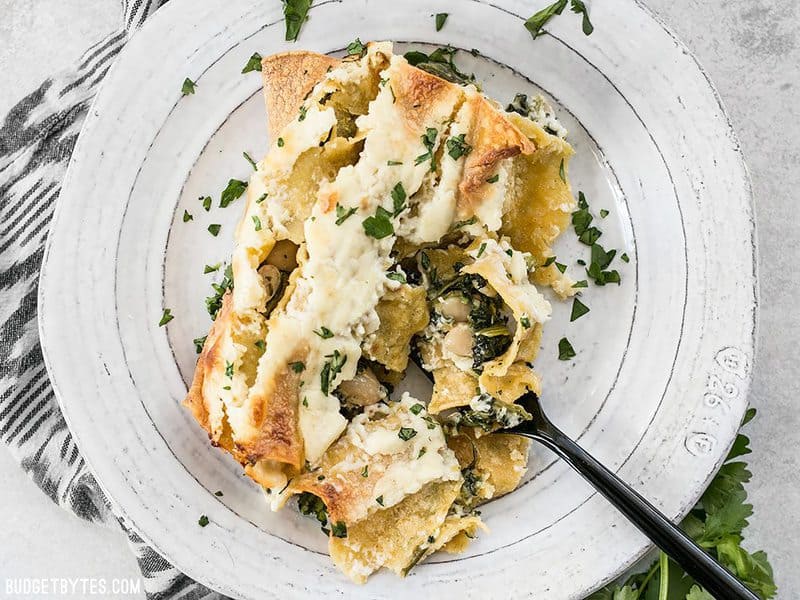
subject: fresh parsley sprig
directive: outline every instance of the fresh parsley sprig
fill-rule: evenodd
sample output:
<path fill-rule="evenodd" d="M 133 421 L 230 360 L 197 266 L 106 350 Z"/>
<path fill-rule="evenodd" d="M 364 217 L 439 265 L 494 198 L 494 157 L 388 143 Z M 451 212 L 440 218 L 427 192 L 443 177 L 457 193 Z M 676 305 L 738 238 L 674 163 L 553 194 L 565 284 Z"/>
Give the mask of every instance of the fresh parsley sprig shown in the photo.
<path fill-rule="evenodd" d="M 573 13 L 582 15 L 582 29 L 584 34 L 588 36 L 593 33 L 594 28 L 590 20 L 588 9 L 582 0 L 557 0 L 557 1 L 539 11 L 533 15 L 525 22 L 524 26 L 530 33 L 534 40 L 543 33 L 543 27 L 554 17 L 561 14 L 567 6 L 569 1 L 570 9 Z"/>
<path fill-rule="evenodd" d="M 296 41 L 303 25 L 308 18 L 307 14 L 312 3 L 312 0 L 283 0 L 283 9 L 285 20 L 285 41 Z"/>

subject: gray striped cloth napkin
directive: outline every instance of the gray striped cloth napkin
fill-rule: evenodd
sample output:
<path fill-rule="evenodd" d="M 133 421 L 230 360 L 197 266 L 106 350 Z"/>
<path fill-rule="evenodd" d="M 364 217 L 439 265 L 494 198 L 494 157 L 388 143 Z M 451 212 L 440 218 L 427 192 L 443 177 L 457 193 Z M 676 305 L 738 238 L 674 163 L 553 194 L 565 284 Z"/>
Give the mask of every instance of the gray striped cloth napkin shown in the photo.
<path fill-rule="evenodd" d="M 89 48 L 73 68 L 53 75 L 15 105 L 0 125 L 0 437 L 23 468 L 53 501 L 90 522 L 123 529 L 137 558 L 148 599 L 216 599 L 224 597 L 190 579 L 149 547 L 111 511 L 109 504 L 76 447 L 53 393 L 43 361 L 37 330 L 37 300 L 38 278 L 47 232 L 68 163 L 84 119 L 98 87 L 116 56 L 136 29 L 167 0 L 124 0 L 124 24 L 122 28 Z"/>

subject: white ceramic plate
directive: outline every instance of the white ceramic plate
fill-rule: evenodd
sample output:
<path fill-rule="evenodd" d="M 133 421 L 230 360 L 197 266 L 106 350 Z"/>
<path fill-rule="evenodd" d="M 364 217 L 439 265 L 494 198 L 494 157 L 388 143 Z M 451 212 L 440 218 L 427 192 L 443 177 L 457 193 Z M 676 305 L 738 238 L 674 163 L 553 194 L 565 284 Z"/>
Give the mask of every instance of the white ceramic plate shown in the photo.
<path fill-rule="evenodd" d="M 40 288 L 40 326 L 46 359 L 59 400 L 84 456 L 121 515 L 156 549 L 191 577 L 234 597 L 247 598 L 314 596 L 379 598 L 424 592 L 439 597 L 522 597 L 579 598 L 624 569 L 645 551 L 648 542 L 575 474 L 539 447 L 533 450 L 529 473 L 520 489 L 482 509 L 492 535 L 483 535 L 463 556 L 439 555 L 402 580 L 381 572 L 364 587 L 353 586 L 331 566 L 319 528 L 290 510 L 269 514 L 260 493 L 228 456 L 213 448 L 180 404 L 197 358 L 191 339 L 205 334 L 210 323 L 203 301 L 218 274 L 203 275 L 203 265 L 227 260 L 242 201 L 220 210 L 218 197 L 229 177 L 248 178 L 242 150 L 259 158 L 268 146 L 259 73 L 239 74 L 254 51 L 264 55 L 294 47 L 337 53 L 354 38 L 395 40 L 398 48 L 420 47 L 420 41 L 481 50 L 479 57 L 459 53 L 462 69 L 475 72 L 489 95 L 507 102 L 517 92 L 543 91 L 553 102 L 577 152 L 571 171 L 574 189 L 585 191 L 594 213 L 611 211 L 600 223 L 603 245 L 628 252 L 631 263 L 615 262 L 622 275 L 622 286 L 591 287 L 583 296 L 592 313 L 569 324 L 569 304 L 556 304 L 537 367 L 544 376 L 544 404 L 554 421 L 672 517 L 686 514 L 725 455 L 744 410 L 752 360 L 757 301 L 751 192 L 736 140 L 713 88 L 688 51 L 641 6 L 629 0 L 605 0 L 594 9 L 595 35 L 583 37 L 577 16 L 566 14 L 552 23 L 551 34 L 532 42 L 522 23 L 538 3 L 515 0 L 496 5 L 484 0 L 316 1 L 297 45 L 284 42 L 280 3 L 248 0 L 172 0 L 130 42 L 104 83 L 77 144 L 52 228 Z M 582 279 L 575 261 L 589 253 L 568 231 L 557 247 L 558 258 Z M 566 334 L 578 352 L 574 361 L 557 361 L 557 340 Z M 196 96 L 180 97 L 184 77 L 198 81 Z M 442 32 L 434 32 L 433 12 L 451 13 Z M 165 329 L 157 326 L 164 306 L 176 316 Z M 197 197 L 213 195 L 215 208 L 205 213 Z M 207 234 L 210 222 L 223 225 L 219 238 Z M 212 521 L 205 529 L 196 524 L 201 513 Z M 186 209 L 195 219 L 181 222 Z"/>

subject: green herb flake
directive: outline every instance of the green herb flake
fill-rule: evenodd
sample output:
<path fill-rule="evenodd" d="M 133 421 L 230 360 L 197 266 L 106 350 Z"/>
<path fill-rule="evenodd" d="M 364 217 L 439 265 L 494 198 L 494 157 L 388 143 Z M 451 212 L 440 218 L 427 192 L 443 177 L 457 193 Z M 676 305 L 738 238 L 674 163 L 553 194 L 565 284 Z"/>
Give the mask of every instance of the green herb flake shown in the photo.
<path fill-rule="evenodd" d="M 198 520 L 198 525 L 201 527 L 205 527 L 209 524 L 209 520 L 207 516 L 202 514 Z"/>
<path fill-rule="evenodd" d="M 210 211 L 211 206 L 212 202 L 212 198 L 209 196 L 202 197 L 204 196 L 202 196 L 198 198 L 202 203 L 202 207 L 206 212 Z"/>
<path fill-rule="evenodd" d="M 199 354 L 202 352 L 207 336 L 204 336 L 193 339 L 193 342 L 195 346 L 196 353 Z"/>
<path fill-rule="evenodd" d="M 254 225 L 254 230 L 257 231 L 261 231 L 262 229 L 262 224 L 260 218 L 256 215 L 252 215 L 251 217 L 253 221 Z"/>
<path fill-rule="evenodd" d="M 410 412 L 415 415 L 419 415 L 424 409 L 425 408 L 423 404 L 419 403 L 416 403 L 409 408 Z"/>
<path fill-rule="evenodd" d="M 307 109 L 305 106 L 301 106 L 299 110 L 298 122 L 300 122 L 304 121 L 307 115 Z"/>
<path fill-rule="evenodd" d="M 341 521 L 338 521 L 332 525 L 331 529 L 331 533 L 333 537 L 342 538 L 347 538 L 347 528 L 345 522 Z"/>
<path fill-rule="evenodd" d="M 195 94 L 197 84 L 189 78 L 187 77 L 183 82 L 181 89 L 182 97 L 190 94 Z"/>
<path fill-rule="evenodd" d="M 582 0 L 571 0 L 571 12 L 578 14 L 582 14 L 582 30 L 585 35 L 590 35 L 593 33 L 594 29 L 589 16 L 588 10 L 585 4 Z"/>
<path fill-rule="evenodd" d="M 283 138 L 281 137 L 280 136 L 277 140 L 277 146 L 280 148 L 284 147 L 285 143 Z"/>
<path fill-rule="evenodd" d="M 388 160 L 387 163 L 388 166 L 396 166 L 404 164 L 401 162 L 403 161 Z"/>
<path fill-rule="evenodd" d="M 575 357 L 576 353 L 567 338 L 561 338 L 558 344 L 558 349 L 559 353 L 558 356 L 559 360 L 569 360 Z"/>
<path fill-rule="evenodd" d="M 393 215 L 381 206 L 377 206 L 376 215 L 368 217 L 362 221 L 362 224 L 365 234 L 376 239 L 382 239 L 394 233 L 394 228 L 390 219 Z"/>
<path fill-rule="evenodd" d="M 210 224 L 207 229 L 208 231 L 212 236 L 217 237 L 221 229 L 221 225 L 219 224 Z"/>
<path fill-rule="evenodd" d="M 304 363 L 300 361 L 295 361 L 297 362 L 293 362 L 289 363 L 289 365 L 292 369 L 294 373 L 298 373 L 298 374 L 304 371 L 305 369 L 305 365 Z"/>
<path fill-rule="evenodd" d="M 434 157 L 434 150 L 436 139 L 438 135 L 438 130 L 434 128 L 427 128 L 425 134 L 421 136 L 422 145 L 426 148 L 426 152 L 418 156 L 415 160 L 415 165 L 418 165 L 428 160 L 431 160 L 431 171 L 435 170 Z"/>
<path fill-rule="evenodd" d="M 417 431 L 415 429 L 407 427 L 401 427 L 398 433 L 399 438 L 404 441 L 408 441 L 417 435 Z"/>
<path fill-rule="evenodd" d="M 586 305 L 581 302 L 579 298 L 575 297 L 573 300 L 570 322 L 574 322 L 576 320 L 589 312 L 590 310 Z"/>
<path fill-rule="evenodd" d="M 398 182 L 393 188 L 391 192 L 391 196 L 393 203 L 393 212 L 394 216 L 398 216 L 406 207 L 406 201 L 407 195 L 401 182 Z"/>
<path fill-rule="evenodd" d="M 523 315 L 520 319 L 520 324 L 521 324 L 523 328 L 528 329 L 531 327 L 530 319 L 527 315 Z"/>
<path fill-rule="evenodd" d="M 577 289 L 582 288 L 587 288 L 588 284 L 587 280 L 582 280 L 575 282 L 571 287 Z"/>
<path fill-rule="evenodd" d="M 562 182 L 566 183 L 565 164 L 564 159 L 562 158 L 560 163 L 559 172 L 559 176 L 562 181 Z"/>
<path fill-rule="evenodd" d="M 353 207 L 347 209 L 337 203 L 336 208 L 336 214 L 337 218 L 335 222 L 337 226 L 342 224 L 345 220 L 357 212 L 357 208 Z"/>
<path fill-rule="evenodd" d="M 445 24 L 446 21 L 450 13 L 435 13 L 435 27 L 437 32 L 441 30 Z"/>
<path fill-rule="evenodd" d="M 245 159 L 250 164 L 253 169 L 253 170 L 257 170 L 257 164 L 251 156 L 245 151 L 242 154 Z"/>
<path fill-rule="evenodd" d="M 387 278 L 391 280 L 396 281 L 400 283 L 407 283 L 407 279 L 404 273 L 400 272 L 388 272 L 386 275 Z"/>
<path fill-rule="evenodd" d="M 605 218 L 610 214 L 609 211 L 605 209 L 601 209 L 599 213 L 601 218 Z"/>
<path fill-rule="evenodd" d="M 314 333 L 323 339 L 329 339 L 335 336 L 334 335 L 333 332 L 325 326 L 321 326 L 319 331 L 314 330 Z"/>
<path fill-rule="evenodd" d="M 476 258 L 480 258 L 483 254 L 485 251 L 487 245 L 486 243 L 482 243 L 476 256 Z"/>
<path fill-rule="evenodd" d="M 264 340 L 258 340 L 254 342 L 254 346 L 263 352 L 264 351 L 265 351 L 266 344 Z"/>
<path fill-rule="evenodd" d="M 566 270 L 567 266 L 564 264 L 558 262 L 554 262 L 555 265 L 558 270 L 563 274 Z"/>
<path fill-rule="evenodd" d="M 361 42 L 360 38 L 357 38 L 347 46 L 346 49 L 348 56 L 357 56 L 361 57 L 366 53 L 367 47 Z"/>
<path fill-rule="evenodd" d="M 379 495 L 375 500 L 380 506 L 384 506 L 384 502 L 383 495 Z"/>
<path fill-rule="evenodd" d="M 217 497 L 223 497 L 224 495 L 222 491 L 220 490 L 218 490 L 213 494 Z"/>
<path fill-rule="evenodd" d="M 417 459 L 419 459 L 427 452 L 427 448 L 426 447 L 422 447 L 419 452 L 417 456 Z"/>
<path fill-rule="evenodd" d="M 226 360 L 225 372 L 225 376 L 232 380 L 233 377 L 234 365 L 228 361 Z"/>
<path fill-rule="evenodd" d="M 629 263 L 630 259 L 627 253 L 623 253 L 620 257 L 621 260 L 626 263 Z"/>
<path fill-rule="evenodd" d="M 463 156 L 469 155 L 472 150 L 471 146 L 465 142 L 465 134 L 458 134 L 460 135 L 450 137 L 446 142 L 446 146 L 448 154 L 453 160 L 456 160 Z"/>
<path fill-rule="evenodd" d="M 243 74 L 254 71 L 262 71 L 262 56 L 256 51 L 249 59 L 244 67 L 241 72 Z"/>
<path fill-rule="evenodd" d="M 594 245 L 597 241 L 602 235 L 602 231 L 593 226 L 586 229 L 578 238 L 580 242 L 586 245 L 590 246 Z"/>
<path fill-rule="evenodd" d="M 543 28 L 551 19 L 557 15 L 561 15 L 563 11 L 567 6 L 568 0 L 557 0 L 534 14 L 526 21 L 524 25 L 534 40 L 543 33 Z M 594 29 L 589 18 L 588 10 L 583 0 L 569 0 L 570 6 L 572 12 L 578 14 L 582 14 L 582 30 L 585 35 L 590 35 Z"/>
<path fill-rule="evenodd" d="M 214 265 L 206 265 L 205 264 L 203 273 L 206 274 L 218 271 L 222 263 L 218 263 Z"/>
<path fill-rule="evenodd" d="M 490 177 L 485 180 L 486 182 L 491 184 L 496 183 L 499 179 L 499 173 Z"/>
<path fill-rule="evenodd" d="M 307 408 L 309 406 L 308 402 L 307 397 L 304 397 L 302 403 L 303 406 Z"/>
<path fill-rule="evenodd" d="M 230 179 L 226 187 L 221 194 L 219 207 L 225 208 L 238 198 L 242 196 L 247 188 L 248 183 L 244 181 L 235 179 Z"/>
<path fill-rule="evenodd" d="M 256 204 L 260 204 L 268 197 L 268 193 L 265 192 L 265 193 L 260 196 L 256 201 Z"/>
<path fill-rule="evenodd" d="M 325 356 L 331 360 L 326 361 L 320 374 L 321 382 L 321 389 L 324 394 L 328 395 L 331 383 L 340 372 L 347 361 L 347 355 L 341 354 L 338 350 L 334 350 L 333 354 Z"/>
<path fill-rule="evenodd" d="M 313 0 L 283 0 L 283 10 L 285 22 L 285 41 L 296 41 L 299 35 L 302 26 L 307 19 L 307 14 Z"/>
<path fill-rule="evenodd" d="M 368 471 L 369 467 L 368 465 L 365 465 L 361 472 L 361 476 L 365 478 L 367 478 L 369 475 Z"/>
<path fill-rule="evenodd" d="M 159 327 L 162 327 L 171 321 L 175 317 L 171 313 L 171 308 L 164 308 L 161 318 L 158 324 Z"/>

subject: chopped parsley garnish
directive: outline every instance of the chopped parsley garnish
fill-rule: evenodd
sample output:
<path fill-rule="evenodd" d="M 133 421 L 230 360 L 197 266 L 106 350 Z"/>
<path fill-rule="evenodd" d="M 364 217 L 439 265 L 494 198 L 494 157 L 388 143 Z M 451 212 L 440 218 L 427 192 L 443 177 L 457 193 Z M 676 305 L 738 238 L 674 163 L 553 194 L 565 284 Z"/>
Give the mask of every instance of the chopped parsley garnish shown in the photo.
<path fill-rule="evenodd" d="M 447 46 L 436 49 L 429 55 L 419 51 L 410 51 L 405 53 L 404 56 L 410 64 L 446 80 L 460 85 L 475 84 L 476 82 L 474 74 L 467 74 L 459 70 L 454 61 L 455 54 L 457 53 L 457 49 Z"/>
<path fill-rule="evenodd" d="M 225 373 L 226 377 L 227 377 L 232 380 L 233 374 L 234 365 L 226 360 Z"/>
<path fill-rule="evenodd" d="M 534 40 L 543 33 L 543 28 L 551 18 L 557 15 L 561 15 L 568 3 L 568 0 L 556 0 L 555 2 L 539 11 L 533 15 L 526 21 L 524 25 Z M 569 0 L 571 11 L 577 14 L 582 14 L 582 30 L 585 35 L 590 35 L 593 31 L 593 27 L 590 20 L 587 8 L 582 0 Z"/>
<path fill-rule="evenodd" d="M 369 469 L 368 471 L 369 466 L 367 465 L 365 465 L 361 472 L 361 476 L 365 478 L 367 478 L 369 473 Z"/>
<path fill-rule="evenodd" d="M 227 207 L 232 202 L 242 196 L 246 189 L 248 184 L 247 182 L 235 179 L 230 179 L 226 187 L 222 192 L 219 206 L 223 208 Z"/>
<path fill-rule="evenodd" d="M 260 218 L 256 215 L 252 215 L 252 219 L 254 224 L 254 230 L 257 231 L 261 231 L 262 227 L 262 224 Z"/>
<path fill-rule="evenodd" d="M 283 0 L 283 11 L 285 19 L 285 41 L 296 41 L 299 35 L 301 27 L 307 19 L 307 14 L 313 0 Z"/>
<path fill-rule="evenodd" d="M 184 210 L 183 216 L 182 218 L 183 222 L 187 222 L 193 220 L 193 216 L 186 210 Z"/>
<path fill-rule="evenodd" d="M 337 203 L 336 208 L 336 214 L 337 218 L 335 222 L 336 225 L 340 225 L 348 218 L 354 214 L 358 209 L 354 207 L 347 209 Z"/>
<path fill-rule="evenodd" d="M 401 427 L 398 433 L 399 438 L 404 441 L 408 441 L 417 435 L 417 431 L 415 429 L 407 427 Z"/>
<path fill-rule="evenodd" d="M 586 264 L 586 262 L 582 259 L 578 259 L 577 258 L 576 263 L 581 266 L 585 266 Z"/>
<path fill-rule="evenodd" d="M 158 324 L 159 328 L 163 326 L 170 322 L 174 317 L 171 313 L 171 308 L 164 308 L 163 311 L 162 316 Z"/>
<path fill-rule="evenodd" d="M 258 340 L 254 342 L 254 346 L 259 349 L 263 352 L 265 350 L 266 344 L 264 340 Z"/>
<path fill-rule="evenodd" d="M 628 255 L 626 254 L 628 253 L 623 253 L 620 257 L 621 260 L 626 263 L 629 263 L 630 260 Z"/>
<path fill-rule="evenodd" d="M 360 38 L 357 38 L 347 46 L 346 49 L 348 56 L 357 56 L 361 57 L 366 53 L 367 47 L 361 42 Z"/>
<path fill-rule="evenodd" d="M 379 495 L 375 500 L 380 506 L 384 506 L 384 502 L 383 495 Z"/>
<path fill-rule="evenodd" d="M 302 404 L 304 407 L 308 407 L 309 406 L 307 397 L 304 397 L 302 403 Z"/>
<path fill-rule="evenodd" d="M 284 143 L 285 143 L 282 137 L 279 137 L 277 140 L 277 146 L 280 147 L 284 147 Z"/>
<path fill-rule="evenodd" d="M 331 529 L 331 533 L 333 537 L 342 538 L 347 538 L 347 528 L 345 522 L 341 521 L 338 521 L 332 525 Z"/>
<path fill-rule="evenodd" d="M 542 265 L 543 268 L 547 267 L 554 263 L 555 262 L 557 257 L 555 256 L 549 256 Z"/>
<path fill-rule="evenodd" d="M 447 150 L 449 155 L 452 159 L 456 160 L 463 156 L 467 156 L 472 151 L 472 147 L 465 142 L 465 134 L 458 134 L 460 135 L 450 137 L 446 143 Z"/>
<path fill-rule="evenodd" d="M 487 245 L 484 241 L 484 243 L 482 243 L 476 256 L 476 258 L 480 258 L 485 251 Z"/>
<path fill-rule="evenodd" d="M 198 525 L 202 527 L 206 527 L 209 523 L 209 518 L 205 515 L 201 515 L 199 519 L 198 520 Z"/>
<path fill-rule="evenodd" d="M 387 278 L 401 283 L 407 283 L 407 279 L 404 273 L 400 272 L 388 272 L 386 275 Z"/>
<path fill-rule="evenodd" d="M 244 67 L 241 72 L 243 74 L 254 71 L 262 71 L 262 56 L 256 51 L 249 59 Z"/>
<path fill-rule="evenodd" d="M 579 241 L 584 244 L 590 246 L 594 245 L 602 234 L 602 232 L 596 227 L 593 226 L 586 229 L 579 237 Z"/>
<path fill-rule="evenodd" d="M 451 228 L 451 230 L 456 230 L 461 228 L 467 226 L 477 223 L 477 218 L 478 217 L 474 216 L 468 219 L 455 222 Z"/>
<path fill-rule="evenodd" d="M 496 174 L 486 179 L 486 182 L 491 184 L 496 183 L 499 179 L 499 174 Z"/>
<path fill-rule="evenodd" d="M 199 197 L 199 199 L 202 203 L 203 208 L 206 212 L 210 211 L 211 206 L 212 202 L 212 198 L 209 196 L 202 197 L 203 196 Z"/>
<path fill-rule="evenodd" d="M 338 350 L 334 350 L 333 354 L 325 356 L 331 360 L 326 361 L 321 372 L 321 389 L 324 394 L 328 395 L 330 388 L 330 384 L 341 371 L 347 360 L 347 355 L 341 354 Z"/>
<path fill-rule="evenodd" d="M 572 288 L 578 289 L 579 288 L 587 288 L 588 284 L 587 280 L 582 280 L 575 282 L 572 286 Z"/>
<path fill-rule="evenodd" d="M 567 338 L 561 338 L 558 344 L 558 349 L 559 353 L 558 356 L 559 360 L 569 360 L 575 357 L 576 353 Z"/>
<path fill-rule="evenodd" d="M 435 13 L 435 27 L 437 32 L 441 30 L 445 24 L 446 21 L 450 13 Z"/>
<path fill-rule="evenodd" d="M 217 237 L 221 229 L 221 225 L 219 224 L 210 224 L 207 229 L 212 236 Z"/>
<path fill-rule="evenodd" d="M 220 490 L 218 490 L 213 494 L 218 497 L 223 497 L 224 495 L 222 491 Z"/>
<path fill-rule="evenodd" d="M 185 96 L 191 94 L 195 94 L 195 89 L 197 84 L 189 78 L 187 77 L 184 81 L 181 88 L 182 95 Z"/>
<path fill-rule="evenodd" d="M 595 243 L 592 247 L 591 252 L 591 262 L 586 271 L 590 278 L 594 280 L 595 284 L 601 286 L 607 283 L 620 283 L 620 278 L 619 274 L 616 270 L 608 271 L 606 270 L 616 254 L 616 250 L 611 250 L 607 251 L 599 244 Z"/>
<path fill-rule="evenodd" d="M 302 122 L 306 118 L 307 114 L 307 109 L 305 106 L 301 106 L 299 110 L 298 122 Z"/>
<path fill-rule="evenodd" d="M 531 327 L 530 320 L 528 316 L 527 315 L 523 315 L 520 319 L 520 324 L 521 324 L 523 328 L 528 329 Z"/>
<path fill-rule="evenodd" d="M 584 304 L 576 296 L 573 300 L 573 304 L 571 313 L 570 322 L 572 322 L 576 320 L 590 311 L 590 309 Z"/>
<path fill-rule="evenodd" d="M 206 265 L 205 264 L 203 273 L 206 274 L 218 271 L 222 263 L 218 263 L 214 265 Z"/>
<path fill-rule="evenodd" d="M 555 265 L 558 270 L 563 274 L 566 270 L 567 266 L 564 264 L 558 262 L 554 262 Z"/>
<path fill-rule="evenodd" d="M 425 409 L 424 405 L 420 403 L 416 403 L 409 408 L 410 412 L 415 415 L 420 415 L 418 414 Z"/>
<path fill-rule="evenodd" d="M 193 339 L 193 342 L 195 346 L 196 353 L 199 354 L 201 353 L 204 345 L 207 338 L 207 336 L 204 336 Z"/>
<path fill-rule="evenodd" d="M 560 163 L 559 172 L 559 176 L 562 181 L 562 182 L 566 183 L 566 179 L 565 168 L 564 159 L 562 158 Z"/>
<path fill-rule="evenodd" d="M 394 230 L 391 220 L 392 214 L 381 206 L 377 206 L 376 215 L 368 217 L 361 222 L 364 230 L 367 235 L 376 239 L 381 239 L 393 234 Z"/>
<path fill-rule="evenodd" d="M 268 193 L 265 192 L 265 193 L 261 195 L 257 200 L 256 198 L 256 204 L 260 204 L 261 203 L 268 197 Z"/>
<path fill-rule="evenodd" d="M 288 364 L 292 369 L 294 373 L 300 373 L 304 371 L 305 369 L 305 365 L 303 362 L 297 361 L 296 362 L 292 362 Z"/>
<path fill-rule="evenodd" d="M 393 203 L 393 212 L 394 216 L 398 216 L 406 207 L 405 203 L 407 196 L 403 186 L 401 182 L 398 182 L 391 191 L 391 196 Z"/>
<path fill-rule="evenodd" d="M 222 305 L 222 299 L 226 291 L 227 291 L 233 288 L 233 278 L 231 265 L 228 265 L 224 272 L 222 281 L 219 284 L 213 283 L 211 285 L 214 291 L 213 295 L 205 299 L 206 308 L 212 319 L 215 319 Z"/>
<path fill-rule="evenodd" d="M 417 458 L 418 459 L 419 459 L 425 454 L 427 450 L 426 447 L 422 447 L 419 452 Z"/>
<path fill-rule="evenodd" d="M 387 163 L 388 166 L 395 166 L 404 164 L 402 162 L 402 161 L 388 160 Z"/>
<path fill-rule="evenodd" d="M 437 129 L 433 128 L 427 128 L 425 134 L 421 136 L 422 144 L 426 148 L 426 152 L 418 156 L 415 160 L 415 165 L 418 165 L 428 160 L 431 160 L 431 171 L 435 170 L 434 157 L 433 151 L 438 133 Z"/>
<path fill-rule="evenodd" d="M 257 164 L 251 156 L 245 151 L 241 154 L 243 154 L 243 156 L 251 166 L 252 166 L 253 170 L 257 170 Z"/>
<path fill-rule="evenodd" d="M 605 218 L 608 216 L 609 212 L 609 211 L 605 209 L 601 209 L 599 214 L 601 218 Z"/>
<path fill-rule="evenodd" d="M 325 326 L 321 326 L 319 331 L 314 330 L 314 333 L 321 337 L 323 339 L 329 339 L 333 337 L 334 335 L 332 331 L 326 327 Z"/>

